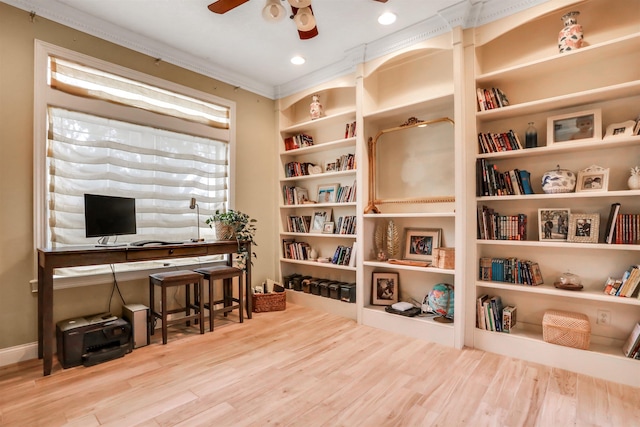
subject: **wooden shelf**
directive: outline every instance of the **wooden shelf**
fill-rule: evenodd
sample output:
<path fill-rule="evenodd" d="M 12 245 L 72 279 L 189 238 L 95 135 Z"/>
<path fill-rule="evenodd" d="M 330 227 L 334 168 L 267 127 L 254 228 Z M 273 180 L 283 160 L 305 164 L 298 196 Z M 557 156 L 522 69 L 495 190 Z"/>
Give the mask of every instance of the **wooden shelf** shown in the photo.
<path fill-rule="evenodd" d="M 283 157 L 294 157 L 306 155 L 334 149 L 349 147 L 355 147 L 356 143 L 355 137 L 351 137 L 353 138 L 348 138 L 327 142 L 316 143 L 315 145 L 286 151 L 281 151 L 280 154 Z"/>
<path fill-rule="evenodd" d="M 547 295 L 565 298 L 581 299 L 613 304 L 625 304 L 640 307 L 640 299 L 605 295 L 602 291 L 598 292 L 581 290 L 582 291 L 570 291 L 558 289 L 550 285 L 543 285 L 535 286 L 523 285 L 499 282 L 476 281 L 476 287 L 487 289 L 499 289 L 517 292 L 522 292 L 543 295 Z"/>

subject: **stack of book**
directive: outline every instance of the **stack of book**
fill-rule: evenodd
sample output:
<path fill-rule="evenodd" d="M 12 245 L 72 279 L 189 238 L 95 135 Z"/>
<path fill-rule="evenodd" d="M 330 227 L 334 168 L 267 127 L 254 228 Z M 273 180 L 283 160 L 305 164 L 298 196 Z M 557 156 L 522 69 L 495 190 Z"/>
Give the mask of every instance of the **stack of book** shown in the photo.
<path fill-rule="evenodd" d="M 484 88 L 477 88 L 477 97 L 480 111 L 484 111 L 499 108 L 505 107 L 509 105 L 509 101 L 503 91 L 498 88 L 482 89 Z"/>
<path fill-rule="evenodd" d="M 335 230 L 335 234 L 355 234 L 356 230 L 356 216 L 346 216 L 344 218 L 339 216 Z"/>
<path fill-rule="evenodd" d="M 477 238 L 483 240 L 527 240 L 526 226 L 527 224 L 527 217 L 525 214 L 509 215 L 501 215 L 493 210 L 493 209 L 483 205 L 478 207 L 478 216 L 477 220 L 478 228 Z"/>
<path fill-rule="evenodd" d="M 345 139 L 347 138 L 351 138 L 356 136 L 356 123 L 354 120 L 353 122 L 347 123 L 345 129 Z"/>
<path fill-rule="evenodd" d="M 517 135 L 512 129 L 504 133 L 479 133 L 478 138 L 480 153 L 491 153 L 496 152 L 517 150 L 524 149 Z"/>
<path fill-rule="evenodd" d="M 331 260 L 331 263 L 337 265 L 348 265 L 353 266 L 353 263 L 350 262 L 352 258 L 353 252 L 355 248 L 355 242 L 353 247 L 346 246 L 340 245 L 336 248 L 334 255 Z"/>
<path fill-rule="evenodd" d="M 306 242 L 297 242 L 293 239 L 283 239 L 283 257 L 287 259 L 302 260 L 310 260 L 311 246 Z"/>
<path fill-rule="evenodd" d="M 340 186 L 337 193 L 336 200 L 337 203 L 347 203 L 356 201 L 356 183 L 355 180 L 353 186 Z"/>
<path fill-rule="evenodd" d="M 534 194 L 530 182 L 530 174 L 527 170 L 513 169 L 503 173 L 499 171 L 496 165 L 488 162 L 485 158 L 476 159 L 476 196 L 483 196 L 523 195 L 530 194 Z"/>
<path fill-rule="evenodd" d="M 628 270 L 626 270 L 621 279 L 608 278 L 605 284 L 604 293 L 608 295 L 618 296 L 630 298 L 636 298 L 640 299 L 640 266 L 636 265 L 632 265 Z"/>
<path fill-rule="evenodd" d="M 305 176 L 310 174 L 309 168 L 315 164 L 307 162 L 290 162 L 285 165 L 285 176 L 290 177 Z"/>
<path fill-rule="evenodd" d="M 287 151 L 304 147 L 313 146 L 313 137 L 309 135 L 305 134 L 298 134 L 292 136 L 286 137 L 284 140 L 285 150 Z"/>
<path fill-rule="evenodd" d="M 307 188 L 288 186 L 283 186 L 284 205 L 294 205 L 303 204 L 309 201 L 309 196 Z"/>
<path fill-rule="evenodd" d="M 479 279 L 483 281 L 493 281 L 536 286 L 544 283 L 540 268 L 538 263 L 527 260 L 520 260 L 514 257 L 510 258 L 498 258 L 482 257 L 479 262 L 480 264 L 480 270 Z"/>
<path fill-rule="evenodd" d="M 287 219 L 287 232 L 304 233 L 309 233 L 310 229 L 311 221 L 311 216 L 300 216 L 290 215 Z"/>
<path fill-rule="evenodd" d="M 484 294 L 477 298 L 477 328 L 492 331 L 509 333 L 516 324 L 516 306 L 507 306 L 503 307 L 503 303 L 500 296 L 491 296 Z"/>

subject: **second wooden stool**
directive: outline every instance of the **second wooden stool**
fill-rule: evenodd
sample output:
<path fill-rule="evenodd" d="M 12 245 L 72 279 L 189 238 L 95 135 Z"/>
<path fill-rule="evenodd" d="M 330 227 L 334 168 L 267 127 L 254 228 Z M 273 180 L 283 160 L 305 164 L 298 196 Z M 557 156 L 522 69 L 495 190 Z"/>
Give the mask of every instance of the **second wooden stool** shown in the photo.
<path fill-rule="evenodd" d="M 191 320 L 200 325 L 200 333 L 204 335 L 204 323 L 203 288 L 203 275 L 189 270 L 179 270 L 175 271 L 152 274 L 149 277 L 149 303 L 151 310 L 150 318 L 151 322 L 150 327 L 151 335 L 154 334 L 153 320 L 158 317 L 162 322 L 162 336 L 163 344 L 167 344 L 167 327 L 170 325 L 185 322 L 188 327 Z M 167 288 L 177 286 L 185 286 L 185 308 L 168 309 L 167 292 Z M 156 311 L 154 307 L 155 295 L 155 286 L 161 287 L 161 307 L 160 311 Z M 185 315 L 179 318 L 168 320 L 168 314 L 185 312 Z M 194 299 L 192 303 L 190 289 L 193 284 Z M 195 314 L 190 314 L 193 308 Z"/>
<path fill-rule="evenodd" d="M 214 315 L 218 313 L 222 313 L 226 316 L 228 312 L 238 309 L 239 313 L 239 322 L 243 324 L 243 270 L 229 266 L 215 266 L 196 269 L 195 272 L 202 274 L 209 283 L 209 302 L 203 305 L 209 310 L 210 331 L 214 330 Z M 222 280 L 223 286 L 221 299 L 215 300 L 214 285 L 217 280 Z M 238 296 L 236 299 L 233 295 L 232 283 L 234 277 L 238 277 Z M 223 308 L 215 309 L 217 304 L 223 304 Z"/>

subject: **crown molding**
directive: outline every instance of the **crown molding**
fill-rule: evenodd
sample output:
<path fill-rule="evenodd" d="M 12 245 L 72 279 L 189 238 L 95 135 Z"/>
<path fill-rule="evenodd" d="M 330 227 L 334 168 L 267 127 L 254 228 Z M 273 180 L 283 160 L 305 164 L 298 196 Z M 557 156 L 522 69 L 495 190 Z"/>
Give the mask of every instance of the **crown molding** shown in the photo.
<path fill-rule="evenodd" d="M 155 58 L 271 99 L 277 99 L 348 74 L 355 71 L 357 64 L 371 60 L 445 33 L 456 27 L 470 28 L 482 25 L 549 1 L 545 0 L 464 0 L 440 11 L 437 15 L 368 44 L 345 51 L 344 58 L 328 66 L 281 85 L 275 86 L 267 85 L 210 61 L 191 55 L 74 9 L 61 3 L 48 0 L 1 0 L 5 3 L 77 30 Z"/>

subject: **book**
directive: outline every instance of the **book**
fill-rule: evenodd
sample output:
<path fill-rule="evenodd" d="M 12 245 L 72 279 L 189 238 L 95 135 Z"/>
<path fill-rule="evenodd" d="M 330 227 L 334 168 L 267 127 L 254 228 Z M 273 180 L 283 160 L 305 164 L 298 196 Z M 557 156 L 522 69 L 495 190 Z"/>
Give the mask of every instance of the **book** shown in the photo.
<path fill-rule="evenodd" d="M 632 266 L 630 275 L 619 290 L 618 295 L 624 297 L 630 297 L 634 294 L 640 280 L 640 268 L 637 266 Z"/>
<path fill-rule="evenodd" d="M 483 303 L 483 304 L 485 319 L 486 328 L 484 329 L 491 331 L 495 331 L 493 320 L 493 317 L 491 309 L 491 305 L 489 301 L 488 300 Z"/>
<path fill-rule="evenodd" d="M 612 204 L 607 222 L 605 236 L 605 243 L 610 244 L 614 243 L 615 230 L 617 218 L 621 205 L 621 204 L 616 202 Z"/>
<path fill-rule="evenodd" d="M 530 179 L 530 174 L 531 173 L 526 170 L 519 170 L 520 180 L 522 184 L 523 192 L 523 194 L 534 194 L 531 184 Z"/>
<path fill-rule="evenodd" d="M 632 331 L 625 342 L 622 349 L 626 357 L 632 357 L 635 350 L 637 353 L 637 348 L 640 343 L 640 322 L 637 322 Z"/>
<path fill-rule="evenodd" d="M 494 330 L 498 332 L 502 332 L 502 324 L 503 304 L 500 296 L 491 296 L 490 300 L 493 319 Z"/>
<path fill-rule="evenodd" d="M 506 333 L 510 333 L 511 329 L 516 325 L 517 321 L 517 315 L 516 317 L 517 310 L 515 306 L 507 306 L 503 308 L 502 323 L 502 331 Z"/>
<path fill-rule="evenodd" d="M 477 298 L 477 327 L 480 329 L 487 330 L 484 311 L 484 304 L 488 299 L 489 298 L 487 294 L 484 294 Z"/>

